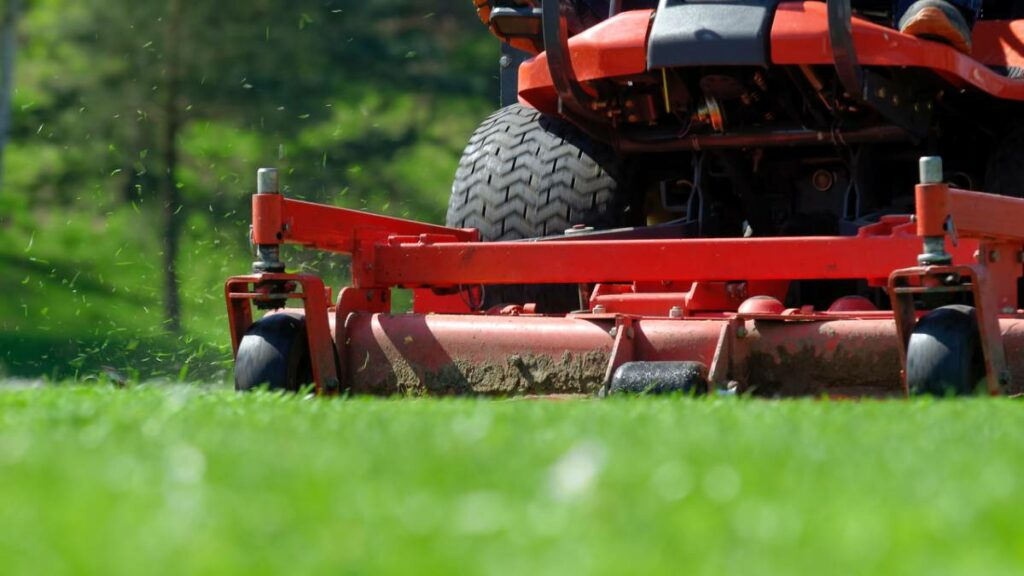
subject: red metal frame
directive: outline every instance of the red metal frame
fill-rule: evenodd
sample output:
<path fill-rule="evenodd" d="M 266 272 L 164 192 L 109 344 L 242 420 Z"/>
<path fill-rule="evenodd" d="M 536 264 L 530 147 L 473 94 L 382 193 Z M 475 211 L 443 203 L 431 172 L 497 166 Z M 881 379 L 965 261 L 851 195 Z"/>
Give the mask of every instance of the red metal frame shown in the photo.
<path fill-rule="evenodd" d="M 973 86 L 998 98 L 1024 101 L 1024 82 L 1010 79 L 991 70 L 989 66 L 1024 67 L 1024 21 L 979 21 L 973 29 L 973 52 L 970 57 L 944 45 L 902 34 L 895 30 L 854 17 L 852 31 L 858 58 L 862 66 L 917 67 L 931 68 L 957 84 Z M 647 46 L 653 10 L 635 10 L 621 13 L 571 38 L 569 44 L 576 77 L 582 82 L 639 75 L 647 72 Z M 825 2 L 782 2 L 776 11 L 771 31 L 771 61 L 779 65 L 833 65 L 833 55 L 829 39 Z M 520 66 L 519 84 L 521 102 L 552 114 L 557 111 L 557 98 L 545 55 L 541 53 Z"/>
<path fill-rule="evenodd" d="M 914 261 L 921 248 L 920 239 L 899 229 L 888 235 L 863 234 L 855 237 L 827 237 L 636 240 L 464 243 L 444 241 L 429 235 L 416 237 L 393 236 L 389 240 L 353 254 L 355 286 L 447 287 L 483 284 L 547 283 L 686 282 L 827 279 L 851 279 L 884 280 L 895 269 Z M 974 251 L 962 246 L 951 249 L 968 258 Z"/>
<path fill-rule="evenodd" d="M 490 371 L 533 391 L 513 368 L 501 363 L 519 354 L 553 363 L 575 358 L 570 368 L 584 374 L 587 354 L 599 354 L 602 367 L 585 382 L 605 381 L 622 362 L 633 360 L 692 360 L 706 363 L 711 380 L 720 387 L 735 379 L 771 382 L 772 374 L 783 380 L 799 374 L 811 380 L 844 363 L 864 363 L 864 353 L 874 359 L 864 391 L 850 383 L 838 390 L 874 393 L 905 362 L 908 337 L 918 316 L 912 296 L 922 292 L 970 291 L 977 309 L 991 393 L 1014 389 L 1013 374 L 1024 376 L 1024 320 L 1017 314 L 1017 279 L 1021 276 L 1024 247 L 1024 200 L 949 188 L 943 184 L 918 186 L 916 216 L 888 216 L 852 237 L 634 240 L 559 239 L 542 242 L 477 242 L 477 233 L 291 200 L 275 195 L 254 195 L 254 241 L 262 245 L 294 244 L 352 255 L 353 287 L 342 290 L 333 309 L 322 281 L 310 275 L 258 274 L 229 279 L 226 289 L 234 350 L 252 321 L 251 302 L 285 298 L 303 299 L 318 391 L 328 393 L 338 389 L 408 391 L 411 382 L 432 382 L 449 391 L 460 361 Z M 467 291 L 479 285 L 504 283 L 573 283 L 593 286 L 590 311 L 557 318 L 536 316 L 530 307 L 512 306 L 485 314 L 472 312 Z M 790 281 L 805 279 L 863 279 L 889 290 L 895 312 L 876 311 L 869 303 L 847 298 L 828 311 L 783 308 L 780 301 Z M 922 237 L 943 238 L 953 265 L 909 267 L 922 251 Z M 390 316 L 390 289 L 397 287 L 418 288 L 417 314 Z M 266 287 L 285 286 L 283 295 Z"/>

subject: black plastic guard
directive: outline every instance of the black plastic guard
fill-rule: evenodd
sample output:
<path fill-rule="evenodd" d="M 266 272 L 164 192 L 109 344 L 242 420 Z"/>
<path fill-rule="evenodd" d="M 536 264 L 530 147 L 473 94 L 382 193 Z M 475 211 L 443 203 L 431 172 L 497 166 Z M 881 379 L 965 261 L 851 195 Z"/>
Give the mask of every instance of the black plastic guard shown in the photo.
<path fill-rule="evenodd" d="M 767 66 L 770 62 L 770 28 L 779 0 L 660 0 L 650 36 L 648 50 L 648 69 L 716 65 Z"/>

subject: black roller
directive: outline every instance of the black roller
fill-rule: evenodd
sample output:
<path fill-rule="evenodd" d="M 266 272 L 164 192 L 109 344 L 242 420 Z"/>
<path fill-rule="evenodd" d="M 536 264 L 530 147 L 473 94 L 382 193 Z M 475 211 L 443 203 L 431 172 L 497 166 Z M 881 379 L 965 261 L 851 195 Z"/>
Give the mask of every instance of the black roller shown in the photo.
<path fill-rule="evenodd" d="M 609 394 L 649 394 L 653 395 L 672 394 L 701 395 L 708 392 L 707 368 L 704 364 L 697 362 L 629 362 L 620 366 L 613 375 L 609 388 Z"/>

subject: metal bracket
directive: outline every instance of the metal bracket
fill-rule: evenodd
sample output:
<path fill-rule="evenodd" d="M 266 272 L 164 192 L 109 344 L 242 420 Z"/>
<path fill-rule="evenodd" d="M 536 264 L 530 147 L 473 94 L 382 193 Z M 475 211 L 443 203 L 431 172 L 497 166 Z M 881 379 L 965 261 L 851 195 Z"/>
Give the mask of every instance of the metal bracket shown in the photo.
<path fill-rule="evenodd" d="M 858 62 L 852 36 L 852 13 L 850 0 L 827 0 L 828 24 L 834 64 L 841 83 L 848 96 L 852 98 L 859 98 L 863 92 L 864 82 L 863 71 Z"/>
<path fill-rule="evenodd" d="M 917 320 L 914 304 L 914 297 L 919 294 L 964 292 L 971 293 L 976 310 L 981 343 L 985 361 L 987 390 L 994 396 L 1002 394 L 1012 383 L 1007 366 L 1003 338 L 1000 330 L 998 306 L 989 273 L 983 264 L 970 266 L 930 266 L 904 269 L 893 272 L 889 282 L 889 291 L 896 323 L 905 392 L 909 394 L 906 381 L 907 354 L 911 335 Z M 951 285 L 946 282 L 950 278 L 957 278 L 958 282 Z"/>
<path fill-rule="evenodd" d="M 579 85 L 571 60 L 569 49 L 567 24 L 566 20 L 562 15 L 562 7 L 561 2 L 548 1 L 542 4 L 543 9 L 542 28 L 548 65 L 552 80 L 560 99 L 560 106 L 564 106 L 582 113 L 588 97 Z"/>
<path fill-rule="evenodd" d="M 614 341 L 605 374 L 604 382 L 599 395 L 604 396 L 609 393 L 612 379 L 616 371 L 621 365 L 634 360 L 636 355 L 635 344 L 635 330 L 633 324 L 633 318 L 625 316 L 618 316 L 612 332 Z"/>
<path fill-rule="evenodd" d="M 849 98 L 876 111 L 889 121 L 919 138 L 927 134 L 930 117 L 930 107 L 916 102 L 909 88 L 873 72 L 865 70 L 859 64 L 853 38 L 851 0 L 827 0 L 828 27 L 833 56 L 833 63 L 843 89 Z"/>
<path fill-rule="evenodd" d="M 305 317 L 309 349 L 312 362 L 312 372 L 317 394 L 336 394 L 340 388 L 339 371 L 335 361 L 334 347 L 328 315 L 328 296 L 324 283 L 320 278 L 310 275 L 276 274 L 261 274 L 256 275 L 232 277 L 225 283 L 225 292 L 233 350 L 236 357 L 243 336 L 253 322 L 252 303 L 267 299 L 269 295 L 254 288 L 269 282 L 277 282 L 298 288 L 302 291 L 292 289 L 288 294 L 272 295 L 277 298 L 302 300 Z"/>
<path fill-rule="evenodd" d="M 530 55 L 503 42 L 501 46 L 501 55 L 499 60 L 500 74 L 500 107 L 506 107 L 518 102 L 518 78 L 520 66 Z"/>
<path fill-rule="evenodd" d="M 582 86 L 576 76 L 571 57 L 569 44 L 567 20 L 563 15 L 563 11 L 571 9 L 571 4 L 565 5 L 561 2 L 550 1 L 542 3 L 542 25 L 545 53 L 550 74 L 559 99 L 559 113 L 571 121 L 593 138 L 607 142 L 612 140 L 612 135 L 603 124 L 601 115 L 597 113 L 598 103 Z"/>

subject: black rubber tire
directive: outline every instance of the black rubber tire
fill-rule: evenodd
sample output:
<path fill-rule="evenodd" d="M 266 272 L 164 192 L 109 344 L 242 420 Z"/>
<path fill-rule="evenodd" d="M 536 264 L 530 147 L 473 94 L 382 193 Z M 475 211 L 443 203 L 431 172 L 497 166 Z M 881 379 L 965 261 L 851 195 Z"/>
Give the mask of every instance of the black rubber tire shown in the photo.
<path fill-rule="evenodd" d="M 240 344 L 235 363 L 235 390 L 245 392 L 263 388 L 274 391 L 297 392 L 313 381 L 312 370 L 304 317 L 298 313 L 282 312 L 268 315 L 253 324 L 246 332 Z"/>
<path fill-rule="evenodd" d="M 929 395 L 942 397 L 973 395 L 983 383 L 986 374 L 975 308 L 963 305 L 951 305 L 934 310 L 920 319 L 912 332 L 907 353 L 907 383 L 911 395 Z"/>
<path fill-rule="evenodd" d="M 471 138 L 458 167 L 448 208 L 446 221 L 448 226 L 479 229 L 483 241 L 503 241 L 563 234 L 575 225 L 584 225 L 599 230 L 625 225 L 628 200 L 620 181 L 620 172 L 615 153 L 611 148 L 588 137 L 570 124 L 515 103 L 499 110 L 484 121 Z M 573 311 L 580 306 L 576 286 L 503 286 L 486 288 L 484 305 L 537 303 L 539 312 L 555 313 Z"/>

